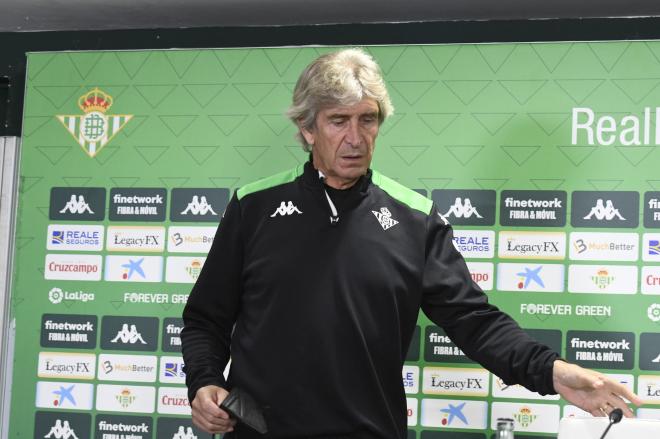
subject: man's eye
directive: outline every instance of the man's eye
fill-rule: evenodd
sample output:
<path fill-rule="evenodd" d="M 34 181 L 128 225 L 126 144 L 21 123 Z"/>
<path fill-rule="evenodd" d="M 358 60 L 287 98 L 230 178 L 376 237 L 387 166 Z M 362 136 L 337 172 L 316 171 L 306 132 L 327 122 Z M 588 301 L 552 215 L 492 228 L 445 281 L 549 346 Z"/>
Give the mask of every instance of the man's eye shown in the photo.
<path fill-rule="evenodd" d="M 345 119 L 333 119 L 331 122 L 333 125 L 340 126 L 344 124 L 345 123 Z"/>

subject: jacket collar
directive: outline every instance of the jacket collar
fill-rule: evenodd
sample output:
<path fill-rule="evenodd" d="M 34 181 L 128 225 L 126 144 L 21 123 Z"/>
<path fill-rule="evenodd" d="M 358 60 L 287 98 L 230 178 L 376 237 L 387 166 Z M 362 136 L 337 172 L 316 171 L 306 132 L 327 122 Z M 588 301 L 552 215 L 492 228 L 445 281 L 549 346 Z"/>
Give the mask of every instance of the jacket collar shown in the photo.
<path fill-rule="evenodd" d="M 305 163 L 302 177 L 304 182 L 312 187 L 323 188 L 323 183 L 319 175 L 319 171 L 315 169 L 312 163 L 311 154 L 310 155 L 310 159 Z M 372 170 L 368 169 L 366 174 L 360 177 L 354 186 L 353 186 L 346 190 L 353 191 L 365 194 L 371 182 L 372 174 Z"/>

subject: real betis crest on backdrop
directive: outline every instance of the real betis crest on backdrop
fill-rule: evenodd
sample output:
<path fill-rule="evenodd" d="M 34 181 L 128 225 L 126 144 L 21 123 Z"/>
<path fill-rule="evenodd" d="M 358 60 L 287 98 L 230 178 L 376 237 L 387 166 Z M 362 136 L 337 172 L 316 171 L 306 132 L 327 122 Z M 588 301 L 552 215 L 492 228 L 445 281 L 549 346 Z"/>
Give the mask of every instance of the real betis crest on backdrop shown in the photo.
<path fill-rule="evenodd" d="M 71 134 L 90 157 L 96 156 L 125 125 L 134 115 L 116 115 L 106 114 L 113 103 L 113 97 L 98 88 L 93 89 L 79 98 L 78 104 L 85 115 L 56 115 L 57 118 Z"/>

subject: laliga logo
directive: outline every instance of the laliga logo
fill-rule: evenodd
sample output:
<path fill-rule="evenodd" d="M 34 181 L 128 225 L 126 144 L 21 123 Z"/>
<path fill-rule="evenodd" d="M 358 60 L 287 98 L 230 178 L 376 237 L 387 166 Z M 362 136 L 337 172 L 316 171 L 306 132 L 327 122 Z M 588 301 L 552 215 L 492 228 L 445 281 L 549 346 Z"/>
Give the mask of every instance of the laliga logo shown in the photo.
<path fill-rule="evenodd" d="M 92 301 L 96 298 L 94 293 L 88 293 L 81 291 L 77 291 L 73 292 L 63 291 L 62 289 L 55 287 L 50 290 L 48 294 L 49 301 L 54 304 L 60 304 L 63 300 L 72 301 L 76 301 L 85 302 Z"/>
<path fill-rule="evenodd" d="M 56 117 L 64 126 L 90 157 L 95 157 L 124 126 L 132 119 L 133 115 L 110 115 L 106 113 L 113 104 L 113 97 L 98 88 L 93 89 L 79 98 L 78 105 L 85 114 L 81 115 L 57 115 Z"/>
<path fill-rule="evenodd" d="M 660 322 L 660 304 L 655 303 L 650 305 L 647 311 L 648 318 L 654 322 Z"/>

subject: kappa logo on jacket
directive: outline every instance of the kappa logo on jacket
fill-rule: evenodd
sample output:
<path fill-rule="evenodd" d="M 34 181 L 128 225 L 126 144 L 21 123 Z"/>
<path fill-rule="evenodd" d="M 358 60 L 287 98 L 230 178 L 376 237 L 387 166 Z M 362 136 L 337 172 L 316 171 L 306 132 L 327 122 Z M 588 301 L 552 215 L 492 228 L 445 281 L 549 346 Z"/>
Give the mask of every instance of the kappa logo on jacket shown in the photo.
<path fill-rule="evenodd" d="M 285 204 L 285 201 L 282 201 L 280 205 L 270 217 L 274 217 L 278 215 L 285 216 L 291 215 L 295 213 L 299 214 L 303 213 L 290 201 L 288 201 L 288 204 Z"/>
<path fill-rule="evenodd" d="M 391 217 L 391 212 L 385 207 L 381 207 L 380 212 L 374 211 L 371 212 L 375 215 L 383 229 L 386 230 L 398 224 L 398 221 Z"/>

